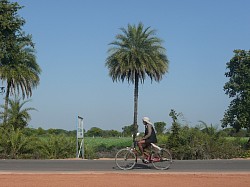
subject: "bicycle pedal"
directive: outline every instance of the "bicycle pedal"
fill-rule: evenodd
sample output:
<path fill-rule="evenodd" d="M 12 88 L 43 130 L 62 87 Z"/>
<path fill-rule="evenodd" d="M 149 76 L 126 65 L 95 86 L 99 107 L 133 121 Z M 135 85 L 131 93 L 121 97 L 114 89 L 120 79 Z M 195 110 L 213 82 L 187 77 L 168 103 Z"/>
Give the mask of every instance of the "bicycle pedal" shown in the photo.
<path fill-rule="evenodd" d="M 146 159 L 142 159 L 142 161 L 144 164 L 148 164 L 150 162 Z"/>

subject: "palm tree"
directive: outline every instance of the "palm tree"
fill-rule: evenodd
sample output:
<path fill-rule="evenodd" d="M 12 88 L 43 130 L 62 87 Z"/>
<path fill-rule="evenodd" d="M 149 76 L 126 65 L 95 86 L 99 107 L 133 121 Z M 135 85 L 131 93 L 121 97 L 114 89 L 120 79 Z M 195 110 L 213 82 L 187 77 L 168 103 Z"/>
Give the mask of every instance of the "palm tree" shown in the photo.
<path fill-rule="evenodd" d="M 12 99 L 9 100 L 9 106 L 10 106 L 7 111 L 7 123 L 15 129 L 21 129 L 27 126 L 29 121 L 31 120 L 31 115 L 30 117 L 29 111 L 36 110 L 36 109 L 31 107 L 27 108 L 23 108 L 24 105 L 28 102 L 30 102 L 30 100 L 28 100 L 21 102 L 21 99 L 16 96 L 15 97 L 12 101 Z M 5 112 L 0 112 L 0 117 L 3 118 L 5 117 Z M 6 106 L 2 105 L 3 108 Z"/>
<path fill-rule="evenodd" d="M 37 65 L 35 54 L 33 48 L 27 46 L 27 44 L 23 42 L 24 43 L 19 43 L 17 48 L 19 49 L 15 56 L 12 60 L 5 63 L 0 66 L 0 79 L 4 82 L 5 80 L 6 84 L 6 88 L 5 105 L 4 112 L 5 110 L 5 116 L 3 120 L 4 124 L 6 122 L 6 118 L 7 114 L 9 98 L 10 95 L 17 94 L 22 93 L 23 98 L 24 100 L 25 96 L 30 97 L 32 94 L 32 89 L 36 87 L 39 83 L 40 80 L 39 75 L 41 72 L 41 70 L 38 64 Z"/>
<path fill-rule="evenodd" d="M 109 74 L 113 81 L 122 81 L 126 80 L 130 83 L 134 84 L 134 126 L 133 139 L 135 139 L 135 136 L 138 130 L 137 120 L 138 100 L 138 89 L 139 81 L 142 85 L 147 76 L 151 79 L 151 83 L 154 80 L 158 82 L 162 79 L 163 75 L 167 72 L 169 62 L 166 55 L 166 49 L 162 45 L 162 40 L 155 36 L 156 30 L 152 30 L 148 26 L 145 30 L 142 23 L 139 23 L 138 26 L 128 24 L 127 31 L 125 28 L 121 28 L 122 34 L 116 35 L 116 40 L 109 44 L 113 46 L 107 51 L 110 53 L 106 60 L 106 66 L 109 70 Z"/>

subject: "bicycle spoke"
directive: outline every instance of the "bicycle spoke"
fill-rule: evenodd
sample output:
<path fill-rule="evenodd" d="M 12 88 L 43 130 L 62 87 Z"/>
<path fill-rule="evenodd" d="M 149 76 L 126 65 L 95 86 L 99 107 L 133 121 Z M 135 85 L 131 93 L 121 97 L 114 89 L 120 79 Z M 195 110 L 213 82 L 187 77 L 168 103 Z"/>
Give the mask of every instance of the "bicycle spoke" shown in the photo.
<path fill-rule="evenodd" d="M 168 151 L 164 149 L 163 149 L 159 152 L 161 153 L 154 153 L 152 154 L 153 160 L 153 162 L 152 163 L 155 168 L 160 170 L 164 170 L 169 168 L 172 163 L 172 157 L 169 151 Z"/>
<path fill-rule="evenodd" d="M 136 162 L 136 157 L 134 153 L 129 149 L 122 149 L 118 151 L 115 158 L 116 164 L 120 169 L 124 170 L 128 170 L 133 168 Z"/>

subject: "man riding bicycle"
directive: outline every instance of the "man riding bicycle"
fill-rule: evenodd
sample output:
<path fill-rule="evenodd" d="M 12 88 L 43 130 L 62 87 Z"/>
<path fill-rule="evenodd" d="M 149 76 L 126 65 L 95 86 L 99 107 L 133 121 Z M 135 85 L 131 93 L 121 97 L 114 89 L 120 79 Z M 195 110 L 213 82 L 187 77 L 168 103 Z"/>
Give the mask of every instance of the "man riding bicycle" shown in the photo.
<path fill-rule="evenodd" d="M 142 155 L 141 154 L 141 158 L 144 163 L 148 163 L 149 162 L 146 158 L 145 156 L 149 156 L 144 153 L 144 149 L 148 147 L 151 143 L 157 143 L 157 139 L 155 131 L 153 127 L 153 124 L 151 123 L 149 118 L 147 117 L 143 117 L 142 121 L 145 126 L 145 131 L 144 135 L 141 140 L 138 141 L 138 146 Z"/>

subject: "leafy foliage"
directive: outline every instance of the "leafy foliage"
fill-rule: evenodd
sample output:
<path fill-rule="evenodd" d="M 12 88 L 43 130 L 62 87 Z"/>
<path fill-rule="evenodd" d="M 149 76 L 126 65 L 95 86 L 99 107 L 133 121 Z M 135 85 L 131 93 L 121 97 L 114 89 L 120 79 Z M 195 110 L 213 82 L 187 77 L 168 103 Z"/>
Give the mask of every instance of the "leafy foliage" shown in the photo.
<path fill-rule="evenodd" d="M 18 50 L 18 46 L 17 44 L 21 42 L 25 42 L 30 45 L 34 45 L 32 43 L 29 35 L 25 35 L 21 28 L 25 24 L 25 20 L 22 18 L 18 16 L 17 11 L 21 9 L 22 7 L 17 3 L 16 2 L 12 3 L 7 0 L 1 0 L 0 3 L 0 60 L 1 64 L 6 64 L 13 61 L 16 58 Z"/>
<path fill-rule="evenodd" d="M 0 128 L 0 132 L 1 136 L 0 143 L 2 149 L 1 152 L 4 157 L 13 158 L 17 159 L 16 158 L 27 151 L 27 146 L 29 142 L 29 138 L 23 135 L 22 131 L 20 129 L 16 129 L 15 131 L 14 127 L 10 127 L 12 128 L 4 128 L 6 129 Z"/>
<path fill-rule="evenodd" d="M 21 102 L 21 99 L 16 96 L 13 100 L 9 100 L 9 104 L 10 106 L 7 111 L 7 124 L 14 127 L 14 129 L 23 128 L 27 126 L 29 121 L 30 121 L 31 117 L 29 113 L 29 111 L 34 110 L 36 109 L 31 107 L 27 108 L 23 108 L 23 107 L 26 103 L 30 101 L 31 100 L 28 100 Z M 2 119 L 4 118 L 5 114 L 4 112 L 0 112 L 1 118 Z M 6 126 L 6 122 L 4 125 Z M 4 107 L 3 105 L 2 107 Z"/>
<path fill-rule="evenodd" d="M 240 50 L 234 50 L 235 55 L 227 64 L 227 69 L 230 70 L 224 74 L 228 77 L 229 81 L 225 84 L 224 89 L 229 98 L 233 98 L 228 109 L 226 111 L 223 118 L 222 123 L 222 127 L 226 127 L 228 124 L 234 128 L 238 131 L 242 128 L 250 129 L 250 51 Z"/>
<path fill-rule="evenodd" d="M 75 138 L 71 137 L 66 137 L 65 135 L 61 135 L 55 136 L 56 135 L 51 135 L 41 141 L 41 157 L 43 157 L 51 159 L 66 158 L 70 158 L 75 157 Z"/>
<path fill-rule="evenodd" d="M 97 137 L 101 137 L 103 133 L 103 130 L 97 127 L 93 127 L 87 132 L 87 136 L 89 136 L 92 137 L 90 136 Z"/>
<path fill-rule="evenodd" d="M 157 133 L 157 135 L 163 134 L 165 132 L 166 128 L 166 123 L 164 122 L 158 122 L 154 123 L 154 126 Z"/>
<path fill-rule="evenodd" d="M 129 136 L 130 138 L 134 131 L 134 125 L 132 124 L 133 125 L 125 126 L 122 128 L 122 132 L 123 136 L 129 137 L 127 136 Z"/>
<path fill-rule="evenodd" d="M 108 50 L 109 55 L 106 61 L 106 65 L 109 70 L 109 74 L 113 81 L 120 81 L 124 82 L 126 80 L 130 83 L 134 84 L 134 122 L 133 120 L 134 127 L 133 138 L 134 140 L 138 131 L 137 119 L 138 107 L 138 88 L 139 80 L 142 84 L 147 76 L 151 79 L 151 83 L 154 80 L 158 82 L 162 79 L 163 75 L 167 72 L 168 68 L 168 61 L 165 48 L 162 45 L 162 40 L 155 36 L 156 31 L 152 30 L 148 27 L 144 29 L 144 25 L 140 22 L 137 26 L 128 24 L 128 28 L 121 28 L 122 34 L 116 35 L 116 40 L 111 43 L 112 47 Z"/>
<path fill-rule="evenodd" d="M 247 145 L 247 138 L 242 138 L 228 137 L 221 136 L 221 131 L 217 131 L 214 127 L 201 123 L 194 128 L 189 127 L 186 125 L 179 124 L 179 128 L 178 132 L 179 136 L 179 143 L 174 144 L 171 134 L 164 134 L 158 135 L 158 145 L 165 147 L 170 149 L 175 159 L 205 159 L 224 158 L 247 157 L 249 153 Z M 0 127 L 0 158 L 18 158 L 41 159 L 74 158 L 76 155 L 76 132 L 70 136 L 71 132 L 66 133 L 65 131 L 57 130 L 61 133 L 55 134 L 56 130 L 45 130 L 41 133 L 41 128 L 37 129 L 26 128 L 22 129 L 16 129 L 12 128 L 8 129 Z M 132 146 L 131 136 L 127 137 L 110 137 L 106 138 L 100 137 L 84 137 L 84 157 L 88 159 L 100 158 L 105 157 L 114 158 L 117 151 L 121 148 Z M 210 132 L 206 127 L 214 129 Z M 169 147 L 169 145 L 173 145 L 173 147 Z"/>
<path fill-rule="evenodd" d="M 178 114 L 172 109 L 170 113 L 173 119 L 171 130 L 172 131 L 169 136 L 167 140 L 166 145 L 172 152 L 173 158 L 178 159 L 213 159 L 224 158 L 228 159 L 229 158 L 242 157 L 246 151 L 244 149 L 243 144 L 245 145 L 246 141 L 242 144 L 236 141 L 238 140 L 233 138 L 233 141 L 229 141 L 221 132 L 211 125 L 208 125 L 204 122 L 202 120 L 198 126 L 194 128 L 191 128 L 187 125 L 183 125 L 179 123 L 178 118 Z"/>
<path fill-rule="evenodd" d="M 182 139 L 181 132 L 181 127 L 179 123 L 177 121 L 179 114 L 178 114 L 172 109 L 170 113 L 169 112 L 169 116 L 171 116 L 173 120 L 172 126 L 171 129 L 172 133 L 170 135 L 169 139 L 170 139 L 172 140 L 168 142 L 168 147 L 171 147 L 173 149 L 175 147 L 179 147 L 181 144 L 181 137 Z"/>
<path fill-rule="evenodd" d="M 10 95 L 22 93 L 23 99 L 26 95 L 28 97 L 32 95 L 32 89 L 38 85 L 40 80 L 39 77 L 41 70 L 39 66 L 36 62 L 34 51 L 34 45 L 31 38 L 31 35 L 27 35 L 21 30 L 25 23 L 25 20 L 18 15 L 16 12 L 22 8 L 18 3 L 11 3 L 7 0 L 1 0 L 0 3 L 0 61 L 0 79 L 6 82 L 5 112 L 4 122 L 6 122 L 9 98 Z"/>

